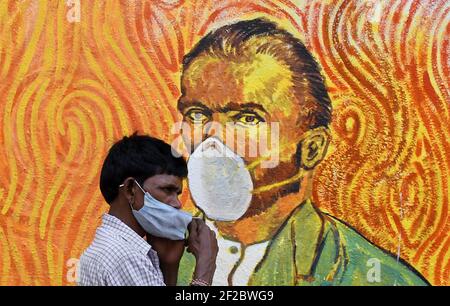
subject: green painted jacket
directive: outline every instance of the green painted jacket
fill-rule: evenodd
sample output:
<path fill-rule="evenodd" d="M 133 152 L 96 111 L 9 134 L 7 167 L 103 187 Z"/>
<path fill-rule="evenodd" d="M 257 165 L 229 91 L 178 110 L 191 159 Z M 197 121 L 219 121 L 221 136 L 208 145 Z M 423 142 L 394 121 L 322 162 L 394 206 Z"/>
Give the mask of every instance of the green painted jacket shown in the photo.
<path fill-rule="evenodd" d="M 314 207 L 310 201 L 305 201 L 290 216 L 270 242 L 263 258 L 250 278 L 249 285 L 261 286 L 270 285 L 300 285 L 340 285 L 344 286 L 359 285 L 430 285 L 427 281 L 413 268 L 401 260 L 375 246 L 351 228 L 335 218 L 321 212 Z M 185 252 L 180 263 L 178 285 L 188 285 L 194 272 L 195 260 L 192 254 Z"/>

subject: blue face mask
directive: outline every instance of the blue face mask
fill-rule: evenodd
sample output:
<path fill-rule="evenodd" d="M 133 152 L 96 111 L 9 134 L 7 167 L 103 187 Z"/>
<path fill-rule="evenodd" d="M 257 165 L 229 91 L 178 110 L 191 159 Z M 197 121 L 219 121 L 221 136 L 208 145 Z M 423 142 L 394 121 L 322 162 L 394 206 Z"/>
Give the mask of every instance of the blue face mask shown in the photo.
<path fill-rule="evenodd" d="M 188 225 L 192 220 L 192 215 L 188 213 L 175 208 L 167 204 L 161 202 L 152 197 L 150 193 L 145 191 L 136 181 L 136 183 L 144 193 L 144 204 L 142 208 L 136 211 L 131 205 L 132 212 L 137 221 L 147 233 L 159 237 L 166 238 L 172 240 L 184 240 Z"/>

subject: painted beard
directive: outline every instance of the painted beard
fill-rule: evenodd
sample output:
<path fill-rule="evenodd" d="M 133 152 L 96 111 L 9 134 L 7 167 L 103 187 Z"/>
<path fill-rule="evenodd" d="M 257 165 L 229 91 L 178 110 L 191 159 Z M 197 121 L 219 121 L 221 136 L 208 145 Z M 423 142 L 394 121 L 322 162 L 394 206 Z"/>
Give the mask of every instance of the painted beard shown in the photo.
<path fill-rule="evenodd" d="M 285 185 L 268 191 L 253 195 L 250 205 L 246 212 L 241 219 L 249 218 L 260 214 L 266 211 L 270 208 L 280 199 L 290 194 L 299 192 L 301 185 L 301 179 L 300 181 Z M 257 189 L 263 186 L 269 185 L 273 182 L 274 178 L 286 177 L 287 178 L 292 176 L 299 170 L 292 163 L 286 162 L 282 162 L 275 168 L 267 169 L 263 176 L 257 180 L 253 179 L 254 189 Z"/>

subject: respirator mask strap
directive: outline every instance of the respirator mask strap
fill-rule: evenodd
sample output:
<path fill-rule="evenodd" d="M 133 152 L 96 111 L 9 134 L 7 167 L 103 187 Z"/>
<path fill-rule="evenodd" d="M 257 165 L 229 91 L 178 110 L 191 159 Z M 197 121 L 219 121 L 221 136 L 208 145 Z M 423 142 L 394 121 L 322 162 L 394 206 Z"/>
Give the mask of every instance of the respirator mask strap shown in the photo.
<path fill-rule="evenodd" d="M 261 186 L 257 188 L 252 191 L 252 194 L 258 194 L 264 192 L 269 191 L 275 188 L 283 186 L 288 184 L 293 183 L 301 179 L 304 175 L 304 169 L 300 168 L 297 174 L 289 178 L 282 181 L 271 184 L 265 185 L 266 186 Z"/>

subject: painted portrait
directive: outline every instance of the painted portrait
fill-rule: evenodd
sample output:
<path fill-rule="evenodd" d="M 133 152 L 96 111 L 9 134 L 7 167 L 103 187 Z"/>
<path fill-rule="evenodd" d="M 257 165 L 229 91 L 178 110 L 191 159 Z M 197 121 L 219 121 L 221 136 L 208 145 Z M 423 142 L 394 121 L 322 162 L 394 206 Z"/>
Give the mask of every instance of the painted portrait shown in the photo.
<path fill-rule="evenodd" d="M 181 95 L 177 107 L 193 130 L 200 129 L 201 143 L 190 138 L 195 131 L 184 137 L 192 149 L 188 163 L 188 180 L 190 192 L 196 205 L 206 217 L 218 238 L 219 249 L 214 285 L 371 285 L 377 277 L 379 285 L 424 285 L 428 283 L 417 272 L 399 260 L 377 248 L 345 223 L 319 211 L 312 202 L 312 187 L 314 168 L 325 158 L 330 141 L 329 127 L 332 117 L 332 106 L 319 65 L 300 40 L 267 19 L 259 18 L 224 26 L 206 35 L 184 58 L 181 82 Z M 277 126 L 278 146 L 268 150 L 277 150 L 278 162 L 270 167 L 261 167 L 265 152 L 246 157 L 246 138 L 250 146 L 260 141 L 260 133 L 252 131 L 262 123 Z M 226 150 L 230 150 L 226 140 L 234 140 L 234 135 L 224 137 L 213 124 L 208 125 L 212 121 L 224 127 L 231 122 L 236 123 L 236 129 L 247 135 L 238 142 L 245 147 L 241 154 L 222 154 Z M 196 260 L 192 256 L 181 263 L 181 278 L 187 285 Z M 377 262 L 378 275 L 370 275 L 371 262 Z"/>

